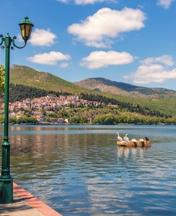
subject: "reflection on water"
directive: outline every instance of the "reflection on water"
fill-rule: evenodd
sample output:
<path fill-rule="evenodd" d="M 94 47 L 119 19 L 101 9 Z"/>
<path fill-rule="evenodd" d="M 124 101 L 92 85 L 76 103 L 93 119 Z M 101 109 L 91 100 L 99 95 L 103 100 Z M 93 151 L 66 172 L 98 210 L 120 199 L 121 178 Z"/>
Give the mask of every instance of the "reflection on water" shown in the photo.
<path fill-rule="evenodd" d="M 129 148 L 131 147 L 127 148 L 129 147 L 118 146 L 117 149 L 117 157 L 120 158 L 126 159 L 128 160 L 130 158 L 134 158 L 135 161 L 136 157 L 143 158 L 144 152 L 145 151 L 150 148 L 152 147 L 143 147 L 137 148 L 133 147 Z"/>
<path fill-rule="evenodd" d="M 176 195 L 176 134 L 176 127 L 128 126 L 88 126 L 72 126 L 68 127 L 64 126 L 60 127 L 54 126 L 12 126 L 10 139 L 11 143 L 12 167 L 13 176 L 15 180 L 33 193 L 41 198 L 65 216 L 80 216 L 137 215 L 143 216 L 164 215 L 176 215 L 176 209 L 175 205 Z M 130 137 L 140 137 L 149 136 L 153 143 L 152 147 L 147 149 L 141 148 L 131 148 L 117 147 L 115 138 L 117 130 L 122 134 L 128 133 Z M 1 128 L 0 133 L 2 134 Z"/>

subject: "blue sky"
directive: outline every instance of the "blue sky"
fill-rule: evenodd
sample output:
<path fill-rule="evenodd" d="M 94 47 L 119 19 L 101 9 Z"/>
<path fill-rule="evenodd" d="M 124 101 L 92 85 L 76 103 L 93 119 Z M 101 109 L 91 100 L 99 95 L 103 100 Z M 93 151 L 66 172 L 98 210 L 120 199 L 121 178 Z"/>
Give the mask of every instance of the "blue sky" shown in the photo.
<path fill-rule="evenodd" d="M 4 34 L 8 32 L 12 35 L 19 35 L 19 31 L 18 24 L 24 16 L 29 16 L 35 26 L 31 39 L 26 47 L 21 50 L 14 49 L 11 53 L 11 64 L 18 64 L 30 66 L 40 71 L 50 72 L 69 81 L 76 81 L 87 78 L 94 77 L 102 77 L 117 81 L 131 83 L 137 85 L 152 87 L 163 87 L 172 89 L 176 89 L 176 27 L 174 26 L 176 14 L 176 0 L 72 0 L 32 0 L 28 1 L 20 0 L 1 0 L 0 17 L 0 34 Z M 0 57 L 0 63 L 4 62 L 4 53 L 1 48 Z M 21 43 L 19 38 L 16 43 Z"/>

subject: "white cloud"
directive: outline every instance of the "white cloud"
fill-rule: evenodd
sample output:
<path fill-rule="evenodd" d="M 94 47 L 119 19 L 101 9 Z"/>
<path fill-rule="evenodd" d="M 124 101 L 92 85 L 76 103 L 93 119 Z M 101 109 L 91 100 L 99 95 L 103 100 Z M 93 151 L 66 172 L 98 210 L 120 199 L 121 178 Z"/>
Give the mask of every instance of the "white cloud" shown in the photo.
<path fill-rule="evenodd" d="M 174 62 L 172 56 L 166 55 L 162 55 L 164 56 L 155 57 L 151 57 L 147 58 L 142 61 L 141 60 L 141 65 L 139 65 L 135 73 L 131 75 L 123 77 L 125 78 L 125 80 L 132 81 L 137 84 L 159 83 L 162 83 L 167 80 L 172 79 L 176 79 L 176 69 L 174 66 Z"/>
<path fill-rule="evenodd" d="M 143 64 L 148 65 L 157 63 L 168 66 L 172 66 L 174 65 L 174 61 L 172 57 L 173 56 L 167 55 L 161 55 L 163 56 L 155 57 L 151 57 L 145 58 L 142 62 Z"/>
<path fill-rule="evenodd" d="M 60 53 L 62 52 L 50 51 L 52 52 L 37 54 L 31 57 L 28 57 L 28 61 L 35 63 L 47 65 L 57 65 L 59 62 L 64 61 L 68 61 L 70 58 L 70 56 L 66 54 Z"/>
<path fill-rule="evenodd" d="M 132 63 L 134 59 L 132 55 L 126 52 L 108 51 L 107 52 L 103 51 L 96 51 L 92 52 L 86 57 L 82 59 L 81 65 L 86 67 L 90 69 L 96 69 L 110 66 L 111 65 L 120 65 Z"/>
<path fill-rule="evenodd" d="M 68 62 L 64 62 L 60 64 L 59 67 L 62 68 L 66 68 L 70 65 L 69 64 Z"/>
<path fill-rule="evenodd" d="M 164 8 L 167 9 L 169 8 L 174 1 L 175 0 L 158 0 L 158 5 L 159 5 Z"/>
<path fill-rule="evenodd" d="M 40 29 L 36 28 L 34 32 L 32 32 L 31 37 L 29 41 L 32 45 L 41 46 L 50 46 L 54 44 L 56 38 L 57 38 L 55 34 L 50 31 L 51 30 Z"/>
<path fill-rule="evenodd" d="M 116 0 L 56 0 L 63 3 L 67 3 L 65 4 L 72 2 L 73 2 L 78 5 L 84 5 L 97 3 L 102 2 L 111 2 Z"/>
<path fill-rule="evenodd" d="M 99 2 L 103 2 L 103 0 L 79 0 L 75 0 L 75 3 L 79 5 L 82 4 L 93 4 Z M 107 0 L 104 0 L 105 1 Z"/>
<path fill-rule="evenodd" d="M 108 8 L 103 8 L 99 10 L 96 13 L 91 16 L 88 17 L 80 23 L 76 23 L 71 25 L 67 28 L 69 33 L 74 35 L 79 40 L 83 41 L 87 46 L 100 47 L 109 47 L 112 42 L 111 39 L 119 37 L 120 33 L 129 32 L 135 30 L 139 30 L 144 27 L 144 23 L 145 17 L 144 13 L 139 9 L 123 8 L 125 9 L 119 10 L 115 10 Z"/>

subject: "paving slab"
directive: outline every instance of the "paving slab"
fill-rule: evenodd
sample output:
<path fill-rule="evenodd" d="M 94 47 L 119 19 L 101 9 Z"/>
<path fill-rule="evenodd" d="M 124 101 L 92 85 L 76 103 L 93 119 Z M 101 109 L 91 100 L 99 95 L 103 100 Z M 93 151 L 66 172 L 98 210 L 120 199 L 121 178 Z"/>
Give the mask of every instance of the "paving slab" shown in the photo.
<path fill-rule="evenodd" d="M 35 197 L 30 193 L 24 189 L 20 186 L 15 183 L 14 183 L 13 187 L 14 193 L 14 202 L 11 204 L 0 204 L 0 216 L 62 216 L 61 214 L 57 212 L 53 209 L 40 200 L 39 198 Z"/>

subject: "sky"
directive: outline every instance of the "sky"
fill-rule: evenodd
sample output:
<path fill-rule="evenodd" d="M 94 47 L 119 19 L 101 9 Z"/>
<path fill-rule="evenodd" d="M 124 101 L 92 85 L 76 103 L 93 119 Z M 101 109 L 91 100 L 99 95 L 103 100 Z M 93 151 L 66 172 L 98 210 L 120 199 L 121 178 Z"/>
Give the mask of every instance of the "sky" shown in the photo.
<path fill-rule="evenodd" d="M 101 77 L 120 82 L 125 82 L 136 85 L 150 87 L 162 87 L 176 90 L 176 26 L 174 25 L 176 14 L 176 0 L 1 0 L 0 15 L 0 34 L 10 33 L 11 36 L 17 36 L 16 42 L 18 45 L 23 44 L 20 34 L 18 23 L 27 15 L 34 24 L 33 32 L 27 46 L 23 49 L 15 49 L 11 51 L 11 64 L 16 64 L 29 66 L 40 71 L 49 72 L 66 80 L 73 82 L 88 78 L 97 77 Z M 0 63 L 4 64 L 4 52 L 2 48 L 0 51 Z"/>

